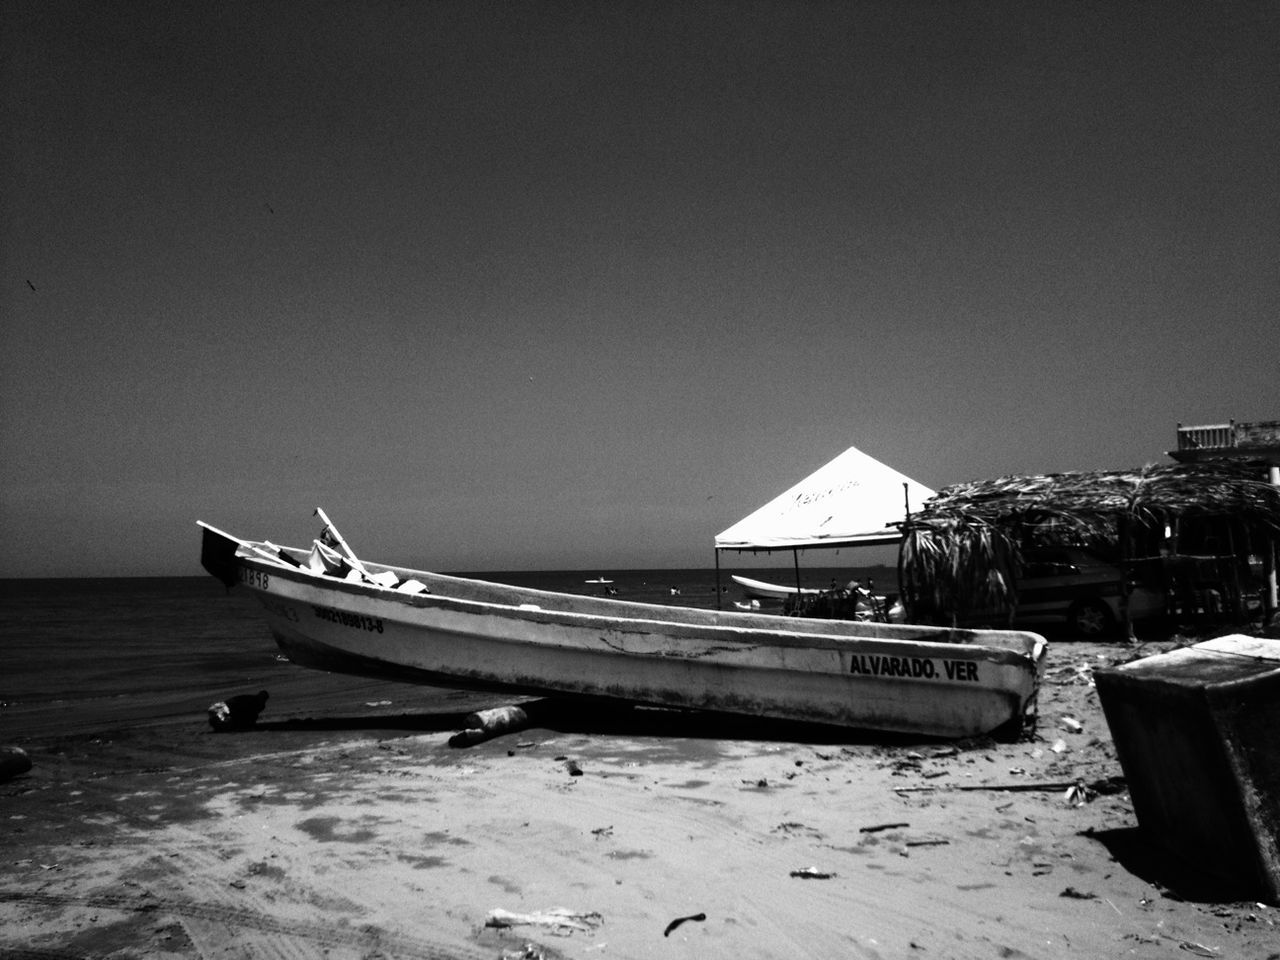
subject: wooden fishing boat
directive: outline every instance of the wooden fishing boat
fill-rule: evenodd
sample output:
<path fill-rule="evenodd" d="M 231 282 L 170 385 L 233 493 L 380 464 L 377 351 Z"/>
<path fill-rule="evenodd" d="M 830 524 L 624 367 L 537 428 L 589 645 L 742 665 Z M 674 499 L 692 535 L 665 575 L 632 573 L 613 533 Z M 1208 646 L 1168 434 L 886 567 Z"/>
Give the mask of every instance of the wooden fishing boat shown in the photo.
<path fill-rule="evenodd" d="M 279 647 L 294 663 L 319 669 L 434 685 L 541 695 L 575 694 L 641 703 L 944 737 L 1017 733 L 1033 708 L 1047 644 L 1042 637 L 1026 632 L 952 629 L 884 623 L 811 620 L 640 603 L 535 590 L 361 561 L 319 510 L 325 533 L 308 549 L 240 539 L 203 523 L 202 565 L 220 581 L 256 595 Z"/>

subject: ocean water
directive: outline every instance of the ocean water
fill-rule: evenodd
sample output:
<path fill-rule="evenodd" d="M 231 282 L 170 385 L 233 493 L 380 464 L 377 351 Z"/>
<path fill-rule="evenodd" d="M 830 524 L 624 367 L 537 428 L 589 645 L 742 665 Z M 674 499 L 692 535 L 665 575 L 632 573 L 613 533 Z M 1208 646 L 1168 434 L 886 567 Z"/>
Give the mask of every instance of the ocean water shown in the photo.
<path fill-rule="evenodd" d="M 0 742 L 19 742 L 46 734 L 98 731 L 202 717 L 207 704 L 236 693 L 270 690 L 273 700 L 269 710 L 390 711 L 431 710 L 445 703 L 465 704 L 467 697 L 453 691 L 329 674 L 295 666 L 280 655 L 252 597 L 238 590 L 228 592 L 211 576 L 175 578 L 0 580 Z M 715 569 L 656 569 L 615 571 L 522 571 L 469 574 L 478 578 L 567 593 L 598 594 L 606 587 L 587 581 L 604 577 L 618 599 L 714 609 L 718 601 Z M 802 586 L 823 588 L 871 573 L 879 590 L 892 590 L 891 571 L 825 567 L 801 569 Z M 791 585 L 796 579 L 793 569 L 721 569 L 719 601 L 726 610 L 743 598 L 730 573 Z"/>

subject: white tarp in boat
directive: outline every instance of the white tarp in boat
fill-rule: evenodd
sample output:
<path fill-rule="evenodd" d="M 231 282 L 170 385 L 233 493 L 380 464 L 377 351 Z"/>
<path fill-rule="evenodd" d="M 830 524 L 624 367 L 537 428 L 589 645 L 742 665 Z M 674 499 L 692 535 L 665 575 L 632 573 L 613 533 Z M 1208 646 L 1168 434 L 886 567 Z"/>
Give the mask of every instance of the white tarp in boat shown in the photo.
<path fill-rule="evenodd" d="M 897 525 L 906 519 L 907 504 L 914 513 L 936 492 L 857 449 L 852 447 L 765 505 L 716 536 L 715 549 L 782 549 L 899 543 L 902 537 Z"/>

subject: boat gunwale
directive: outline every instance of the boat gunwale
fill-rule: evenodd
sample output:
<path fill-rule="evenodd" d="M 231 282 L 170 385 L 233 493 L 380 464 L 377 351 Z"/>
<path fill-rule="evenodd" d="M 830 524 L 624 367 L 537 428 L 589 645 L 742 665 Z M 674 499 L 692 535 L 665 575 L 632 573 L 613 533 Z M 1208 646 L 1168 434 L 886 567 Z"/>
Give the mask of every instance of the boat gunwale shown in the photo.
<path fill-rule="evenodd" d="M 982 659 L 998 664 L 1030 663 L 1040 666 L 1048 646 L 1043 637 L 1027 631 L 988 631 L 920 625 L 919 629 L 935 631 L 931 637 L 896 635 L 912 625 L 775 617 L 765 614 L 711 610 L 569 594 L 364 561 L 365 567 L 374 572 L 389 571 L 404 579 L 420 577 L 513 592 L 516 597 L 561 598 L 603 608 L 592 612 L 488 601 L 433 592 L 412 594 L 368 582 L 341 579 L 256 554 L 236 552 L 237 561 L 314 589 L 361 597 L 372 601 L 417 609 L 450 606 L 472 612 L 531 621 L 562 620 L 579 629 L 591 625 L 583 621 L 599 621 L 616 630 L 678 627 L 692 640 L 840 650 L 852 645 L 870 643 L 889 650 L 901 646 L 917 653 L 957 659 Z M 764 620 L 827 626 L 822 632 L 810 632 L 755 621 Z M 887 636 L 836 632 L 842 623 L 859 629 L 889 629 Z M 659 615 L 674 610 L 692 612 L 707 619 L 705 623 Z M 250 540 L 255 548 L 284 550 L 305 557 L 307 551 Z M 1010 643 L 984 643 L 982 636 L 993 632 Z M 646 613 L 651 616 L 622 616 L 628 609 Z M 241 583 L 249 589 L 271 595 L 271 591 Z M 421 626 L 405 619 L 408 626 Z"/>

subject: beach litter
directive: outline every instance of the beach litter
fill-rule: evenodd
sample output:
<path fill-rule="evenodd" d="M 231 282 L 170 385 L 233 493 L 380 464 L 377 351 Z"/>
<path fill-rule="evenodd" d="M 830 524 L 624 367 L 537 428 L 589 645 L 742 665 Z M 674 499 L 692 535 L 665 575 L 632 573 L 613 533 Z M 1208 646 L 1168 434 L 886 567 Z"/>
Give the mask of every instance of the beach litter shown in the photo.
<path fill-rule="evenodd" d="M 557 908 L 529 913 L 517 913 L 498 908 L 490 910 L 486 918 L 485 926 L 495 928 L 508 928 L 516 926 L 530 925 L 546 928 L 555 935 L 570 935 L 574 932 L 592 932 L 603 923 L 603 916 L 598 912 L 578 912 L 565 908 Z"/>
<path fill-rule="evenodd" d="M 572 759 L 565 757 L 557 757 L 556 760 L 562 760 L 566 770 L 570 776 L 575 777 L 582 776 L 583 772 L 580 766 Z"/>
<path fill-rule="evenodd" d="M 1094 686 L 1092 674 L 1093 664 L 1087 661 L 1083 661 L 1077 664 L 1063 666 L 1046 672 L 1044 683 L 1056 685 L 1082 685 L 1090 687 Z"/>
<path fill-rule="evenodd" d="M 1084 900 L 1094 900 L 1099 899 L 1097 894 L 1089 892 L 1082 892 L 1071 886 L 1067 886 L 1058 896 L 1065 898 Z"/>
<path fill-rule="evenodd" d="M 31 770 L 32 765 L 30 758 L 22 748 L 15 746 L 0 746 L 0 783 Z"/>
<path fill-rule="evenodd" d="M 540 948 L 533 944 L 529 943 L 525 943 L 518 949 L 511 951 L 504 950 L 500 956 L 500 960 L 545 960 L 545 954 Z"/>
<path fill-rule="evenodd" d="M 706 920 L 706 914 L 700 911 L 699 913 L 691 915 L 676 918 L 671 921 L 664 930 L 664 937 L 668 936 L 676 929 L 685 922 L 692 921 L 702 922 Z"/>
<path fill-rule="evenodd" d="M 789 875 L 793 878 L 808 879 L 818 879 L 822 880 L 834 878 L 837 874 L 831 871 L 824 871 L 812 866 L 790 871 Z"/>
<path fill-rule="evenodd" d="M 259 716 L 264 709 L 269 695 L 267 691 L 263 690 L 255 694 L 240 694 L 212 704 L 207 710 L 209 725 L 217 732 L 252 729 L 256 724 Z"/>

